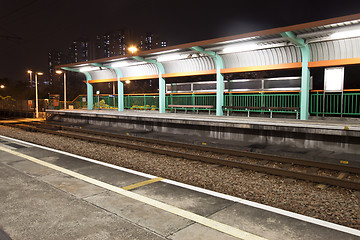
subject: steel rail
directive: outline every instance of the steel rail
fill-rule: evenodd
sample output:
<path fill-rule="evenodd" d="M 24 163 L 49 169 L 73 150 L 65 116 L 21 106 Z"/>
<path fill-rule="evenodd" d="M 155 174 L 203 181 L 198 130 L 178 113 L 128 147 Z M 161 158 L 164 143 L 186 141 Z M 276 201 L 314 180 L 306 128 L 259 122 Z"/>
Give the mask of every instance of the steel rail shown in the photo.
<path fill-rule="evenodd" d="M 56 124 L 52 124 L 46 123 L 45 126 L 53 127 L 56 129 L 95 135 L 115 138 L 128 140 L 131 141 L 139 141 L 148 143 L 157 144 L 176 147 L 190 149 L 205 151 L 224 154 L 235 156 L 252 158 L 276 162 L 287 163 L 310 167 L 339 171 L 360 174 L 360 168 L 334 164 L 329 163 L 317 162 L 306 160 L 293 158 L 289 158 L 280 156 L 270 155 L 258 153 L 246 152 L 237 150 L 220 148 L 206 146 L 200 145 L 202 146 L 185 143 L 169 141 L 140 137 L 119 134 L 101 131 L 90 130 L 64 126 Z M 32 123 L 27 122 L 26 124 L 37 126 L 39 126 L 41 123 L 36 122 Z"/>
<path fill-rule="evenodd" d="M 330 185 L 342 187 L 351 189 L 360 190 L 360 182 L 356 182 L 348 180 L 334 178 L 334 177 L 321 176 L 313 174 L 304 173 L 268 167 L 254 164 L 250 164 L 239 162 L 202 156 L 196 155 L 180 152 L 168 150 L 159 149 L 146 146 L 143 146 L 105 139 L 98 138 L 70 133 L 63 132 L 30 126 L 22 124 L 17 125 L 17 127 L 27 130 L 35 131 L 67 137 L 77 139 L 103 144 L 116 146 L 124 148 L 150 152 L 158 154 L 181 158 L 208 163 L 221 165 L 235 168 L 239 168 L 261 172 L 269 174 L 276 175 L 314 182 Z"/>

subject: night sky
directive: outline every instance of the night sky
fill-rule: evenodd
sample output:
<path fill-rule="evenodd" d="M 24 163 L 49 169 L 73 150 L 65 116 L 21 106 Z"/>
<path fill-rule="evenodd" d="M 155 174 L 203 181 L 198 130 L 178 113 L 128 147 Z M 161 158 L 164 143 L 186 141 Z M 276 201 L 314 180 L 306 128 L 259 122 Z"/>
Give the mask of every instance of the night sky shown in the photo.
<path fill-rule="evenodd" d="M 92 36 L 126 27 L 139 34 L 150 31 L 159 35 L 168 42 L 167 46 L 255 31 L 353 14 L 360 13 L 360 1 L 314 1 L 240 1 L 200 1 L 194 0 L 173 1 L 111 0 L 102 1 L 82 0 L 12 0 L 10 1 L 2 1 L 0 7 L 0 78 L 8 78 L 12 81 L 23 80 L 27 78 L 26 70 L 30 68 L 35 71 L 47 72 L 47 60 L 48 52 L 53 49 L 64 50 L 70 45 L 72 41 L 82 37 Z"/>

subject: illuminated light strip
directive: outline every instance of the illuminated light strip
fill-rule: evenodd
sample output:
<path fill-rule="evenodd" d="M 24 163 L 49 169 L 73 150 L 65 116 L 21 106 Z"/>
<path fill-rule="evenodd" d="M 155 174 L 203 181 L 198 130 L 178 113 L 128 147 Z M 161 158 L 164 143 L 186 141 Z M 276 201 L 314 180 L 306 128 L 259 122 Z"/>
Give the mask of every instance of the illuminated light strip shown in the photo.
<path fill-rule="evenodd" d="M 244 240 L 268 240 L 263 238 L 239 229 L 233 227 L 199 215 L 164 203 L 120 188 L 86 176 L 64 168 L 58 166 L 24 154 L 5 148 L 0 146 L 0 150 L 17 156 L 28 160 L 38 164 L 52 169 L 81 180 L 100 187 L 133 199 L 163 210 L 198 223 L 205 226 Z"/>
<path fill-rule="evenodd" d="M 140 187 L 153 183 L 163 180 L 164 180 L 164 178 L 158 177 L 156 178 L 155 178 L 148 180 L 140 182 L 124 187 L 121 188 L 125 190 L 130 190 Z"/>
<path fill-rule="evenodd" d="M 166 179 L 161 182 L 163 182 L 184 188 L 224 199 L 242 204 L 248 206 L 267 211 L 288 217 L 320 226 L 342 232 L 350 234 L 357 236 L 360 236 L 360 230 L 355 229 L 341 225 L 310 217 L 292 212 L 274 207 L 258 203 L 232 196 L 210 190 L 175 181 Z M 156 178 L 156 176 L 149 174 L 126 168 L 118 166 L 108 163 L 92 159 L 67 152 L 59 150 L 20 140 L 13 138 L 0 135 L 0 138 L 24 144 L 57 153 L 76 158 L 93 163 L 122 171 L 144 177 L 151 178 Z"/>

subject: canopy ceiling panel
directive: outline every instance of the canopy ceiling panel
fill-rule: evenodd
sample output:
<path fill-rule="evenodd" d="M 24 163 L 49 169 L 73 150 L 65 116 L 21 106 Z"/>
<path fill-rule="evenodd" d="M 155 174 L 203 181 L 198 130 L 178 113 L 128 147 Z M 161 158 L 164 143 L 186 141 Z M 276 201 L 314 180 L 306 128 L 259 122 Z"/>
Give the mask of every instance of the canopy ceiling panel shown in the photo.
<path fill-rule="evenodd" d="M 195 58 L 184 59 L 180 60 L 163 62 L 162 64 L 163 64 L 166 73 L 173 73 L 190 72 L 194 72 L 211 70 L 215 69 L 215 64 L 211 57 L 193 57 Z"/>
<path fill-rule="evenodd" d="M 224 63 L 224 68 L 230 68 L 245 67 L 267 65 L 283 64 L 290 63 L 301 62 L 301 54 L 300 49 L 293 46 L 284 46 L 286 47 L 271 48 L 259 50 L 251 51 L 240 52 L 236 53 L 224 54 L 222 56 Z"/>
<path fill-rule="evenodd" d="M 92 78 L 92 80 L 109 79 L 111 79 L 116 78 L 116 74 L 113 70 L 109 69 L 105 69 L 103 68 L 102 70 L 90 71 L 89 72 Z"/>
<path fill-rule="evenodd" d="M 147 63 L 145 64 L 141 64 L 133 66 L 123 67 L 120 68 L 124 77 L 136 77 L 152 75 L 156 75 L 159 73 L 156 65 L 151 63 Z"/>
<path fill-rule="evenodd" d="M 311 61 L 320 61 L 331 60 L 351 58 L 360 58 L 360 37 L 355 37 L 357 38 L 353 38 L 337 40 L 318 42 L 309 44 L 311 52 Z"/>

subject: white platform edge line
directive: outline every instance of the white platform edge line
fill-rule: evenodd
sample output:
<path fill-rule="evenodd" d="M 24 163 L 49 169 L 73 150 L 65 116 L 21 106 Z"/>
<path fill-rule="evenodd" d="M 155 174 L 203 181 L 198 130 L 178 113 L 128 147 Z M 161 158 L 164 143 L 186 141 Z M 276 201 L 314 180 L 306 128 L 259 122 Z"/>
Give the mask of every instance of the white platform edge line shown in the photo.
<path fill-rule="evenodd" d="M 208 227 L 237 238 L 245 240 L 267 240 L 267 239 L 257 235 L 251 233 L 211 219 L 168 204 L 153 199 L 121 188 L 98 180 L 62 167 L 56 165 L 39 159 L 26 154 L 21 153 L 17 151 L 8 149 L 4 147 L 0 146 L 0 150 L 7 152 L 10 154 L 26 159 L 32 162 L 46 167 L 65 174 L 72 177 L 111 191 L 124 196 L 141 202 L 154 207 L 176 215 L 195 222 Z"/>
<path fill-rule="evenodd" d="M 194 186 L 190 185 L 167 179 L 165 179 L 160 181 L 167 183 L 206 194 L 224 199 L 231 201 L 236 202 L 249 206 L 264 210 L 278 214 L 314 224 L 331 229 L 351 234 L 356 236 L 360 236 L 360 230 L 355 229 L 322 220 L 288 211 L 258 203 L 236 197 Z M 59 150 L 20 140 L 0 135 L 1 138 L 7 139 L 43 149 L 69 156 L 115 169 L 134 174 L 148 178 L 154 178 L 159 177 L 153 175 L 144 173 L 107 163 L 85 157 L 70 153 Z"/>

